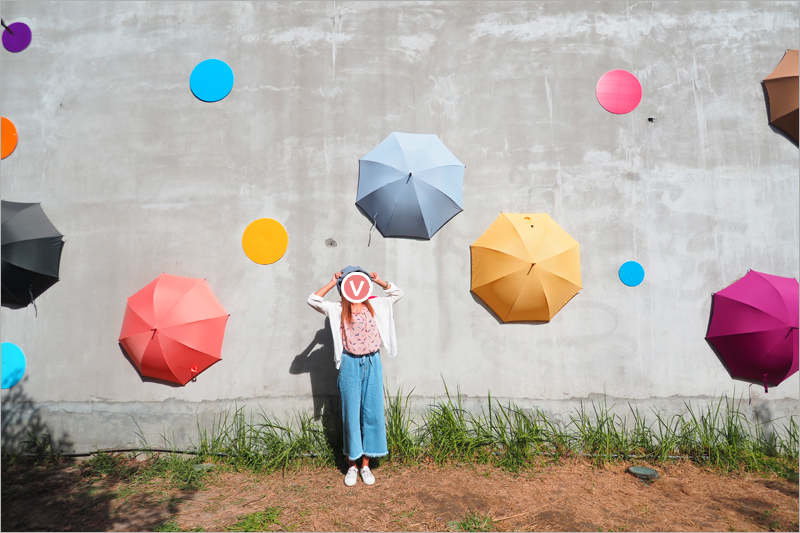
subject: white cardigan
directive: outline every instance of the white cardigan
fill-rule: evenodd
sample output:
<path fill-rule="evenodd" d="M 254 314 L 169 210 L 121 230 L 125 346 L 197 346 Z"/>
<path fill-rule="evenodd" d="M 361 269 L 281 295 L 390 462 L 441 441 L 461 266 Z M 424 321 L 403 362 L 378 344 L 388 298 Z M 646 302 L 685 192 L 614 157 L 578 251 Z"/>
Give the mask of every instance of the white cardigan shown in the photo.
<path fill-rule="evenodd" d="M 393 313 L 393 304 L 403 297 L 404 292 L 392 283 L 388 283 L 385 293 L 389 296 L 373 298 L 369 300 L 375 311 L 375 318 L 382 342 L 382 346 L 386 347 L 389 357 L 395 357 L 397 353 L 397 345 Z M 341 336 L 341 317 L 342 307 L 341 302 L 329 302 L 313 293 L 308 298 L 307 303 L 314 309 L 328 317 L 332 334 L 334 346 L 334 357 L 335 365 L 338 371 L 341 363 L 341 355 L 343 351 L 343 344 Z"/>

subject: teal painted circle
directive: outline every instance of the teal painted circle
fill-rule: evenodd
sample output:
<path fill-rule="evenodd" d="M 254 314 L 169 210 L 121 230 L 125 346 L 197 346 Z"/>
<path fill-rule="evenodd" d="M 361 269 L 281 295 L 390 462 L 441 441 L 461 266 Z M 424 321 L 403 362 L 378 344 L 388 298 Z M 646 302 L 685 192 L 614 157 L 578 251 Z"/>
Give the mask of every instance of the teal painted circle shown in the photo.
<path fill-rule="evenodd" d="M 21 349 L 15 344 L 9 342 L 5 342 L 0 345 L 0 385 L 2 389 L 9 389 L 18 383 L 24 375 L 26 367 L 26 359 Z"/>
<path fill-rule="evenodd" d="M 223 61 L 216 59 L 209 59 L 199 63 L 193 70 L 190 77 L 190 88 L 194 95 L 199 99 L 206 102 L 216 102 L 226 97 L 233 88 L 234 78 L 233 72 L 229 65 Z"/>
<path fill-rule="evenodd" d="M 619 278 L 625 285 L 633 287 L 638 285 L 643 281 L 645 273 L 643 268 L 637 261 L 627 261 L 619 268 Z"/>

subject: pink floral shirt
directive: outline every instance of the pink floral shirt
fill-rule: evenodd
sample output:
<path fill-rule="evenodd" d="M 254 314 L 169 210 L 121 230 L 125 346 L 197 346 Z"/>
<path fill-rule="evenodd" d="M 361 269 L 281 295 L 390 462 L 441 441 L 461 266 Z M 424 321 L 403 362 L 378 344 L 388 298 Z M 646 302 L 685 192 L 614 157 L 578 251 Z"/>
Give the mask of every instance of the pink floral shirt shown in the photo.
<path fill-rule="evenodd" d="M 362 355 L 372 353 L 378 351 L 381 345 L 381 337 L 374 318 L 366 307 L 363 307 L 360 313 L 352 313 L 352 322 L 343 324 L 342 331 L 344 349 L 348 352 L 355 355 Z"/>

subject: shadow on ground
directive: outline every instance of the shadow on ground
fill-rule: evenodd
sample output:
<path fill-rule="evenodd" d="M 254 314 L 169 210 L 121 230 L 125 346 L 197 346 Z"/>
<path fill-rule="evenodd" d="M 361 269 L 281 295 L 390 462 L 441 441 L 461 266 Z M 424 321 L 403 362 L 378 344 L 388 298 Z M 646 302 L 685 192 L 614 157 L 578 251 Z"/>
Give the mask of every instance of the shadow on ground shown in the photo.
<path fill-rule="evenodd" d="M 170 487 L 162 480 L 155 479 L 148 483 L 140 484 L 116 476 L 99 474 L 78 460 L 62 458 L 34 459 L 4 454 L 2 468 L 2 515 L 0 519 L 0 528 L 4 531 L 141 531 L 145 525 L 150 530 L 171 519 L 178 511 L 178 506 L 190 499 L 196 490 L 181 490 Z"/>
<path fill-rule="evenodd" d="M 326 316 L 323 328 L 317 331 L 308 345 L 293 359 L 288 372 L 293 375 L 308 374 L 311 388 L 313 413 L 313 419 L 322 423 L 327 441 L 332 450 L 338 451 L 343 449 L 343 444 L 341 410 L 337 381 L 338 375 L 334 360 L 334 349 L 329 320 Z M 337 454 L 337 464 L 342 471 L 346 471 L 346 462 L 343 455 Z"/>

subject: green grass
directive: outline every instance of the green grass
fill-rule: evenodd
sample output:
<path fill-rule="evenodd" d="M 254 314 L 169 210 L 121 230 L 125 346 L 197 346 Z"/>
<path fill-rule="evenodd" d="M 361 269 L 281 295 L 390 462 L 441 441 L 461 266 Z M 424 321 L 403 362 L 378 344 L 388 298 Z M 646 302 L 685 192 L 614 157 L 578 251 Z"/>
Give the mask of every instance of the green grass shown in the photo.
<path fill-rule="evenodd" d="M 414 424 L 408 411 L 408 404 L 412 390 L 404 399 L 401 388 L 394 397 L 386 392 L 386 404 L 385 413 L 388 454 L 389 461 L 410 462 L 415 461 L 420 455 L 419 439 L 415 435 Z"/>
<path fill-rule="evenodd" d="M 194 468 L 203 462 L 199 456 L 176 454 L 165 454 L 153 455 L 140 463 L 132 462 L 129 457 L 123 454 L 111 454 L 101 452 L 87 459 L 81 466 L 81 474 L 86 477 L 110 477 L 128 482 L 134 485 L 145 483 L 153 479 L 158 478 L 166 480 L 170 486 L 182 490 L 198 490 L 204 487 L 204 479 L 208 474 L 207 470 Z"/>
<path fill-rule="evenodd" d="M 331 436 L 326 429 L 309 415 L 304 413 L 299 414 L 288 424 L 284 424 L 262 412 L 256 417 L 252 416 L 247 420 L 243 408 L 235 409 L 232 417 L 227 411 L 218 419 L 210 432 L 203 428 L 198 428 L 200 436 L 199 445 L 194 449 L 201 458 L 224 457 L 224 462 L 235 467 L 258 472 L 270 472 L 280 469 L 285 469 L 292 464 L 302 460 L 307 460 L 316 464 L 332 466 L 336 464 L 337 456 L 330 441 Z"/>
<path fill-rule="evenodd" d="M 488 532 L 495 531 L 495 524 L 491 517 L 477 513 L 469 513 L 463 520 L 455 522 L 451 524 L 459 531 L 466 532 Z"/>
<path fill-rule="evenodd" d="M 177 521 L 173 518 L 158 525 L 154 527 L 153 531 L 158 532 L 197 532 L 204 531 L 200 528 L 194 528 L 187 530 L 182 529 L 177 525 Z"/>
<path fill-rule="evenodd" d="M 605 400 L 582 404 L 560 425 L 538 409 L 522 409 L 510 401 L 501 405 L 490 396 L 477 413 L 465 409 L 460 389 L 452 396 L 445 383 L 443 397 L 435 399 L 416 421 L 409 413 L 411 393 L 386 394 L 386 421 L 389 456 L 383 460 L 399 464 L 414 464 L 425 460 L 436 464 L 465 463 L 491 464 L 513 472 L 564 457 L 584 456 L 598 464 L 615 461 L 645 461 L 655 464 L 681 458 L 725 472 L 773 473 L 797 484 L 800 429 L 796 417 L 751 423 L 741 409 L 741 401 L 722 397 L 703 406 L 685 403 L 684 413 L 666 417 L 654 410 L 649 418 L 634 406 L 628 404 L 629 416 L 623 416 Z M 207 470 L 195 468 L 202 463 L 212 463 L 219 467 L 268 473 L 302 464 L 333 466 L 342 464 L 340 418 L 332 415 L 333 427 L 326 427 L 306 413 L 298 413 L 286 424 L 263 412 L 248 415 L 236 406 L 216 417 L 210 428 L 198 427 L 197 441 L 185 453 L 151 454 L 142 465 L 134 465 L 120 457 L 99 453 L 83 464 L 84 475 L 116 477 L 136 482 L 162 477 L 181 489 L 194 490 L 202 488 Z M 47 436 L 29 439 L 29 448 L 55 459 L 59 458 Z M 15 460 L 4 452 L 3 463 Z"/>
<path fill-rule="evenodd" d="M 243 531 L 247 532 L 260 531 L 265 531 L 272 525 L 280 525 L 279 518 L 281 513 L 281 509 L 276 507 L 267 507 L 264 511 L 251 513 L 238 518 L 237 522 L 227 528 L 226 531 Z"/>
<path fill-rule="evenodd" d="M 156 526 L 152 531 L 159 532 L 182 532 L 183 530 L 177 525 L 177 521 L 174 519 L 170 520 L 162 523 Z"/>

